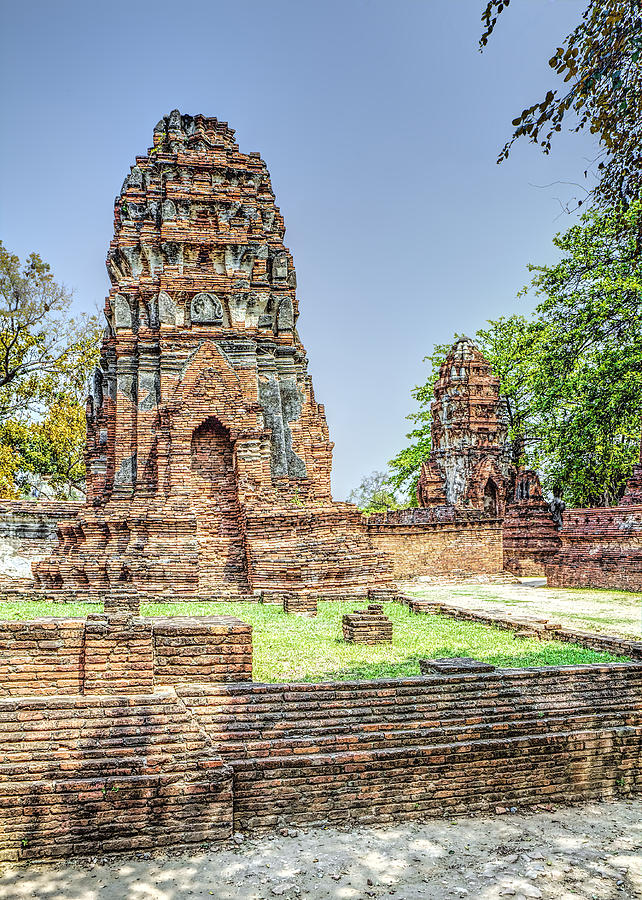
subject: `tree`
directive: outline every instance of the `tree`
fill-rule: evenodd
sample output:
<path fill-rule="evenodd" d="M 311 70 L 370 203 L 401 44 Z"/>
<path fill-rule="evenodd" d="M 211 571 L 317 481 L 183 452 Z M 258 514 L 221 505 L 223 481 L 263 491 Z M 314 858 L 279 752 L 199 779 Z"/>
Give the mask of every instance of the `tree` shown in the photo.
<path fill-rule="evenodd" d="M 592 193 L 594 201 L 603 208 L 620 204 L 626 205 L 641 194 L 642 186 L 642 5 L 642 0 L 589 0 L 578 25 L 553 52 L 548 64 L 563 80 L 564 88 L 550 88 L 541 100 L 524 109 L 513 121 L 514 133 L 500 153 L 497 162 L 505 161 L 516 139 L 525 138 L 540 146 L 546 155 L 550 152 L 553 138 L 571 118 L 570 129 L 576 132 L 586 128 L 598 137 L 599 149 L 596 159 L 598 182 Z M 485 48 L 500 16 L 510 4 L 510 0 L 488 0 L 482 15 L 483 31 L 479 48 Z"/>
<path fill-rule="evenodd" d="M 535 314 L 539 335 L 529 363 L 528 381 L 532 399 L 531 426 L 537 439 L 531 455 L 535 463 L 543 469 L 551 489 L 560 483 L 567 491 L 567 501 L 579 506 L 610 505 L 618 501 L 639 450 L 642 389 L 642 272 L 639 266 L 639 242 L 642 231 L 642 203 L 637 199 L 626 208 L 586 213 L 578 224 L 553 240 L 563 257 L 554 266 L 530 267 L 534 274 L 532 286 L 541 299 Z"/>
<path fill-rule="evenodd" d="M 367 515 L 392 509 L 398 509 L 400 504 L 389 486 L 387 473 L 375 470 L 371 475 L 363 477 L 358 488 L 352 490 L 348 497 L 348 502 L 355 504 Z"/>
<path fill-rule="evenodd" d="M 502 395 L 507 398 L 515 461 L 539 470 L 545 490 L 551 495 L 563 493 L 568 506 L 612 505 L 618 501 L 639 452 L 642 387 L 642 275 L 638 263 L 638 241 L 642 226 L 642 203 L 634 200 L 627 209 L 587 212 L 579 223 L 553 240 L 563 257 L 553 266 L 530 266 L 533 276 L 531 287 L 540 301 L 531 318 L 513 316 L 491 321 L 476 334 L 476 342 L 500 380 Z M 440 344 L 427 360 L 431 368 L 428 382 L 412 391 L 421 406 L 410 418 L 418 427 L 407 436 L 411 443 L 391 461 L 390 484 L 412 490 L 430 445 L 430 405 L 437 364 L 449 349 Z"/>
<path fill-rule="evenodd" d="M 72 297 L 65 288 L 55 282 L 49 266 L 35 253 L 31 254 L 24 265 L 0 243 L 0 496 L 17 496 L 26 472 L 46 477 L 57 494 L 64 496 L 71 486 L 79 486 L 84 476 L 82 457 L 85 429 L 83 408 L 86 381 L 97 360 L 99 329 L 96 317 L 68 318 Z"/>

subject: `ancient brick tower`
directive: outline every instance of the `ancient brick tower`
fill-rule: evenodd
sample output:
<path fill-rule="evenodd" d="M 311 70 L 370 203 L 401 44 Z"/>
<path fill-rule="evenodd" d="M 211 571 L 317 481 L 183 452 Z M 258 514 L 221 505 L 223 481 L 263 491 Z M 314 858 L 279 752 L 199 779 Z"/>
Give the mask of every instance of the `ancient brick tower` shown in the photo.
<path fill-rule="evenodd" d="M 115 233 L 106 262 L 112 285 L 104 310 L 108 323 L 87 409 L 88 505 L 75 524 L 61 527 L 58 551 L 33 569 L 42 588 L 98 593 L 127 584 L 153 596 L 242 596 L 261 589 L 310 589 L 322 595 L 354 594 L 388 578 L 386 560 L 372 549 L 356 507 L 332 502 L 330 491 L 331 445 L 323 407 L 315 401 L 305 353 L 296 331 L 298 312 L 294 263 L 283 243 L 285 230 L 265 164 L 257 154 L 240 154 L 232 129 L 212 118 L 186 116 L 174 111 L 155 126 L 153 147 L 146 156 L 138 157 L 115 202 Z"/>
<path fill-rule="evenodd" d="M 445 505 L 460 509 L 476 509 L 494 516 L 502 516 L 512 472 L 511 461 L 511 444 L 508 438 L 508 410 L 505 402 L 499 395 L 499 379 L 493 376 L 488 362 L 470 339 L 462 337 L 454 344 L 442 365 L 434 389 L 431 431 L 432 445 L 429 457 L 422 465 L 417 491 L 419 505 L 424 507 Z"/>

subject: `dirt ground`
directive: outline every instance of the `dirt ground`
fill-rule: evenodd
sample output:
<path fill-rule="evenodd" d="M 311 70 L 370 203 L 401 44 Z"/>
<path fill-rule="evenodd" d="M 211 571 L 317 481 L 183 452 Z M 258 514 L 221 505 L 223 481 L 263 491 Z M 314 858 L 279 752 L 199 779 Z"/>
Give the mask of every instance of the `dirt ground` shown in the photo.
<path fill-rule="evenodd" d="M 386 827 L 328 828 L 304 830 L 288 829 L 285 834 L 233 841 L 223 849 L 182 852 L 50 865 L 6 866 L 0 871 L 0 900 L 182 900 L 186 898 L 217 898 L 221 900 L 262 900 L 306 898 L 313 900 L 365 900 L 369 898 L 403 900 L 458 898 L 493 900 L 501 898 L 556 900 L 642 898 L 642 801 L 619 800 L 527 814 L 509 814 L 486 818 L 440 820 Z"/>
<path fill-rule="evenodd" d="M 421 578 L 403 585 L 403 590 L 412 595 L 459 604 L 466 607 L 529 614 L 545 617 L 567 626 L 621 635 L 640 639 L 642 632 L 642 594 L 602 590 L 580 589 L 558 589 L 545 587 L 545 579 L 525 579 L 517 583 L 492 583 L 490 577 L 485 584 L 482 575 L 463 583 L 446 583 L 427 578 Z"/>

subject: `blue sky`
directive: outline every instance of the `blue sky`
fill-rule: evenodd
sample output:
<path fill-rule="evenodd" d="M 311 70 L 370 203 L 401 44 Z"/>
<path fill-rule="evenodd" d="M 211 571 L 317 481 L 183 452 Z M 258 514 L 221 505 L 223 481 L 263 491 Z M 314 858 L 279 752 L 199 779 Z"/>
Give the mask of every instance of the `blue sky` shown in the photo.
<path fill-rule="evenodd" d="M 412 386 L 426 379 L 424 357 L 436 342 L 449 341 L 455 331 L 472 334 L 488 318 L 529 308 L 514 296 L 527 279 L 526 263 L 554 260 L 551 236 L 572 224 L 559 205 L 577 191 L 559 182 L 579 180 L 594 150 L 587 136 L 563 135 L 548 158 L 529 145 L 517 146 L 509 162 L 497 167 L 496 154 L 510 133 L 511 119 L 555 83 L 546 61 L 578 19 L 585 4 L 579 0 L 514 0 L 484 55 L 478 52 L 482 0 L 291 0 L 90 2 L 32 0 L 3 5 L 0 51 L 3 96 L 0 153 L 0 239 L 20 256 L 36 249 L 52 266 L 57 279 L 73 289 L 77 309 L 100 307 L 109 287 L 104 262 L 112 232 L 113 200 L 134 158 L 151 146 L 153 125 L 172 109 L 215 116 L 230 123 L 244 152 L 258 150 L 268 164 L 297 268 L 301 336 L 307 348 L 318 401 L 325 402 L 335 453 L 333 491 L 341 499 L 371 470 L 382 469 L 404 442 Z"/>

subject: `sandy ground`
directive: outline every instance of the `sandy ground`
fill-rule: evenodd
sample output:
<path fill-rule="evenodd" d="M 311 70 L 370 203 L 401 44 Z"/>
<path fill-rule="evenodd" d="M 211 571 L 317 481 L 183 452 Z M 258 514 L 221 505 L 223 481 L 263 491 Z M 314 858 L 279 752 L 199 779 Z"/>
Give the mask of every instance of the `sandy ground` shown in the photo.
<path fill-rule="evenodd" d="M 471 582 L 460 584 L 446 584 L 431 580 L 420 579 L 402 585 L 407 593 L 431 599 L 439 599 L 469 607 L 516 613 L 521 612 L 547 618 L 568 626 L 633 637 L 639 640 L 642 633 L 642 594 L 600 590 L 578 589 L 555 589 L 544 586 L 541 579 L 528 579 L 516 584 Z"/>
<path fill-rule="evenodd" d="M 185 898 L 217 898 L 221 900 L 264 900 L 300 898 L 319 900 L 361 900 L 392 897 L 398 900 L 457 898 L 492 900 L 499 898 L 562 900 L 642 897 L 642 800 L 622 800 L 527 814 L 509 814 L 486 818 L 440 820 L 386 827 L 306 830 L 288 829 L 286 833 L 239 841 L 221 849 L 119 858 L 52 865 L 6 866 L 0 871 L 0 899 L 5 900 L 174 900 Z"/>

